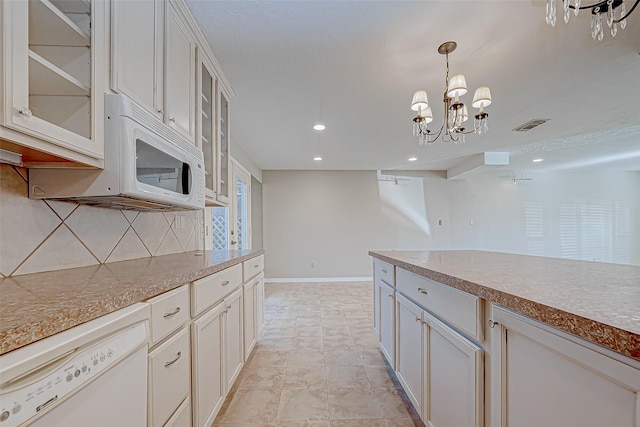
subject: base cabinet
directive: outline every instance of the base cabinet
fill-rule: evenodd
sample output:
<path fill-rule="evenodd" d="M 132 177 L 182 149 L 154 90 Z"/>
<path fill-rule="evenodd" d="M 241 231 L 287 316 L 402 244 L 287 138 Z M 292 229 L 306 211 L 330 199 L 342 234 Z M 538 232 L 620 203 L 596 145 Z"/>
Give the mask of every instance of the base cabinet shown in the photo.
<path fill-rule="evenodd" d="M 598 427 L 605 426 L 628 427 L 640 427 L 640 363 L 629 359 L 625 363 L 596 351 L 592 345 L 576 338 L 569 340 L 540 323 L 495 305 L 491 308 L 492 330 L 492 388 L 491 393 L 492 411 L 492 426 L 498 427 L 554 426 L 563 427 Z"/>
<path fill-rule="evenodd" d="M 396 334 L 395 321 L 395 289 L 383 282 L 379 282 L 377 290 L 379 292 L 380 316 L 380 348 L 391 367 L 395 369 L 395 338 Z"/>
<path fill-rule="evenodd" d="M 469 340 L 428 313 L 423 311 L 424 325 L 423 334 L 423 390 L 425 390 L 423 404 L 423 419 L 427 425 L 434 427 L 454 426 L 459 427 L 481 427 L 483 423 L 483 379 L 484 375 L 483 362 L 483 351 Z"/>
<path fill-rule="evenodd" d="M 230 390 L 238 376 L 244 364 L 243 314 L 243 291 L 241 287 L 225 299 L 226 308 L 224 322 L 224 326 L 225 332 L 223 346 L 225 358 L 223 363 L 225 374 L 225 395 Z"/>
<path fill-rule="evenodd" d="M 423 412 L 423 360 L 424 356 L 423 351 L 423 321 L 422 310 L 416 304 L 399 294 L 396 300 L 397 326 L 396 375 L 403 388 L 414 406 L 415 410 L 421 415 Z"/>

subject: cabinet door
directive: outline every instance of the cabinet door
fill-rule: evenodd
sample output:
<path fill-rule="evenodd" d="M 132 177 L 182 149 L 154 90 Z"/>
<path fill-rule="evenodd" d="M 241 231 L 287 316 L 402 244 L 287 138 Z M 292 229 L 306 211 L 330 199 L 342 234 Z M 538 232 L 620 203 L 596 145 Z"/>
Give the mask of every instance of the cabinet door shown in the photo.
<path fill-rule="evenodd" d="M 104 158 L 103 129 L 103 103 L 104 87 L 102 83 L 104 63 L 104 2 L 51 2 L 44 0 L 4 1 L 0 3 L 3 52 L 2 63 L 4 76 L 0 92 L 2 111 L 1 123 L 8 128 L 15 130 L 18 134 L 0 132 L 0 137 L 15 141 L 19 144 L 67 158 L 69 151 L 93 158 L 95 162 Z M 32 136 L 51 145 L 31 140 Z"/>
<path fill-rule="evenodd" d="M 242 369 L 244 362 L 243 320 L 243 289 L 240 288 L 225 299 L 226 310 L 225 319 L 225 337 L 223 350 L 225 355 L 224 364 L 225 370 L 226 392 L 228 392 Z"/>
<path fill-rule="evenodd" d="M 383 283 L 381 283 L 380 288 L 380 348 L 390 365 L 395 369 L 395 292 L 394 288 Z"/>
<path fill-rule="evenodd" d="M 373 288 L 374 293 L 373 300 L 373 306 L 374 314 L 373 312 L 374 320 L 374 335 L 378 342 L 380 341 L 380 304 L 381 286 L 380 281 L 376 278 L 374 278 Z"/>
<path fill-rule="evenodd" d="M 264 312 L 265 285 L 264 280 L 264 275 L 262 272 L 257 279 L 256 290 L 256 322 L 257 324 L 256 337 L 260 336 L 265 323 Z"/>
<path fill-rule="evenodd" d="M 482 407 L 483 401 L 483 377 L 482 350 L 477 346 L 426 312 L 422 312 L 425 321 L 424 352 L 426 356 L 424 360 L 424 404 L 423 417 L 425 424 L 435 427 L 455 426 L 460 427 L 480 427 L 483 423 Z"/>
<path fill-rule="evenodd" d="M 165 50 L 166 54 L 165 61 L 165 98 L 167 123 L 172 127 L 183 133 L 188 139 L 195 142 L 195 87 L 196 43 L 188 28 L 172 4 L 168 3 L 167 9 Z"/>
<path fill-rule="evenodd" d="M 422 407 L 423 403 L 422 390 L 423 374 L 422 376 L 423 357 L 422 353 L 423 347 L 422 343 L 423 329 L 422 309 L 398 293 L 396 302 L 397 324 L 396 371 L 397 377 L 415 408 L 417 413 L 422 415 Z"/>
<path fill-rule="evenodd" d="M 491 317 L 496 323 L 491 331 L 492 353 L 491 379 L 492 425 L 496 427 L 557 426 L 568 427 L 595 427 L 599 426 L 640 427 L 640 363 L 629 359 L 624 363 L 595 351 L 596 347 L 574 337 L 575 342 L 551 332 L 551 328 L 500 307 L 493 306 Z"/>
<path fill-rule="evenodd" d="M 192 340 L 193 348 L 192 371 L 193 423 L 195 427 L 210 426 L 225 399 L 225 385 L 223 375 L 223 348 L 224 326 L 224 315 L 227 308 L 224 301 L 193 322 L 192 327 Z"/>
<path fill-rule="evenodd" d="M 218 83 L 218 118 L 219 122 L 218 129 L 218 180 L 217 199 L 221 204 L 228 205 L 231 193 L 231 184 L 230 149 L 229 128 L 229 104 L 228 97 L 222 90 Z"/>
<path fill-rule="evenodd" d="M 163 120 L 164 19 L 164 12 L 165 2 L 160 0 L 139 0 L 135 1 L 111 1 L 111 22 L 112 65 L 111 86 L 114 91 L 125 94 Z"/>
<path fill-rule="evenodd" d="M 245 361 L 249 356 L 256 342 L 256 302 L 257 297 L 256 288 L 257 279 L 253 279 L 244 285 L 244 293 L 243 297 L 244 301 L 244 347 Z"/>
<path fill-rule="evenodd" d="M 202 150 L 204 155 L 205 177 L 205 197 L 209 205 L 216 201 L 217 181 L 217 174 L 216 170 L 217 156 L 215 140 L 217 128 L 215 115 L 218 114 L 215 107 L 216 91 L 216 81 L 211 67 L 201 59 L 199 62 L 198 75 L 198 80 L 200 97 L 197 114 L 198 120 L 198 133 L 197 137 L 198 145 Z"/>

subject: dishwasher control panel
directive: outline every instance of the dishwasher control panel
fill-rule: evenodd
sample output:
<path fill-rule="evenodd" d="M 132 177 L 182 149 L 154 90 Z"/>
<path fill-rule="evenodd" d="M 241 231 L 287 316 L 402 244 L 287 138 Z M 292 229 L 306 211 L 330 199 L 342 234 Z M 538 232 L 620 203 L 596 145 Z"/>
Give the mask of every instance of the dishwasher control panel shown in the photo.
<path fill-rule="evenodd" d="M 15 383 L 24 383 L 24 386 L 12 387 L 11 383 L 5 384 L 5 388 L 11 390 L 0 395 L 0 427 L 11 427 L 18 426 L 35 416 L 40 414 L 82 387 L 92 379 L 106 370 L 146 342 L 148 336 L 146 327 L 146 323 L 140 323 L 87 348 L 78 349 L 58 362 L 61 366 L 55 367 L 56 363 L 51 363 L 51 368 L 46 365 L 14 380 Z M 29 376 L 35 377 L 30 381 Z"/>

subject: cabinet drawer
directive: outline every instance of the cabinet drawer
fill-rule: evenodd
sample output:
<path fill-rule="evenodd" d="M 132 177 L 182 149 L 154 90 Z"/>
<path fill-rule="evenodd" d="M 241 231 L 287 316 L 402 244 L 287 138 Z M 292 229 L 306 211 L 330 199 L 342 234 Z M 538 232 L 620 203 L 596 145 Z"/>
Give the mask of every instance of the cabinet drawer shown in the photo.
<path fill-rule="evenodd" d="M 163 427 L 191 427 L 191 412 L 190 408 L 191 404 L 188 396 L 182 403 L 176 411 L 167 422 Z"/>
<path fill-rule="evenodd" d="M 481 341 L 482 339 L 481 301 L 479 297 L 458 290 L 429 279 L 419 276 L 402 269 L 397 269 L 397 290 L 413 300 L 428 310 L 438 315 L 467 334 Z"/>
<path fill-rule="evenodd" d="M 195 316 L 203 312 L 206 308 L 211 306 L 242 285 L 243 267 L 241 263 L 193 282 L 192 303 L 192 315 Z"/>
<path fill-rule="evenodd" d="M 189 393 L 190 389 L 190 348 L 189 329 L 186 327 L 149 354 L 149 407 L 150 425 L 159 426 L 166 422 Z"/>
<path fill-rule="evenodd" d="M 395 266 L 387 262 L 376 259 L 374 259 L 374 274 L 375 278 L 381 280 L 387 284 L 395 287 Z"/>
<path fill-rule="evenodd" d="M 246 282 L 264 270 L 264 254 L 254 258 L 247 261 L 243 262 L 243 272 L 244 282 Z"/>
<path fill-rule="evenodd" d="M 190 317 L 189 308 L 189 287 L 186 285 L 179 288 L 160 295 L 149 300 L 151 308 L 151 334 L 152 344 L 155 344 L 170 333 L 189 321 Z"/>

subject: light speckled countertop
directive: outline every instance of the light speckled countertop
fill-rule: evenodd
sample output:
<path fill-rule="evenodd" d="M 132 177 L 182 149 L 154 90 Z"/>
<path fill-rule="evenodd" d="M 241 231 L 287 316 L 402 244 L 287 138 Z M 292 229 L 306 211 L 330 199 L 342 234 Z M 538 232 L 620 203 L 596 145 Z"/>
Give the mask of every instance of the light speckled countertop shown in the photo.
<path fill-rule="evenodd" d="M 370 251 L 370 255 L 412 272 L 477 296 L 630 357 L 640 360 L 640 267 L 636 266 L 479 251 Z"/>
<path fill-rule="evenodd" d="M 147 299 L 190 282 L 263 254 L 265 250 L 242 250 L 238 251 L 197 251 L 110 263 L 94 266 L 15 276 L 0 280 L 0 355 L 127 306 Z"/>

